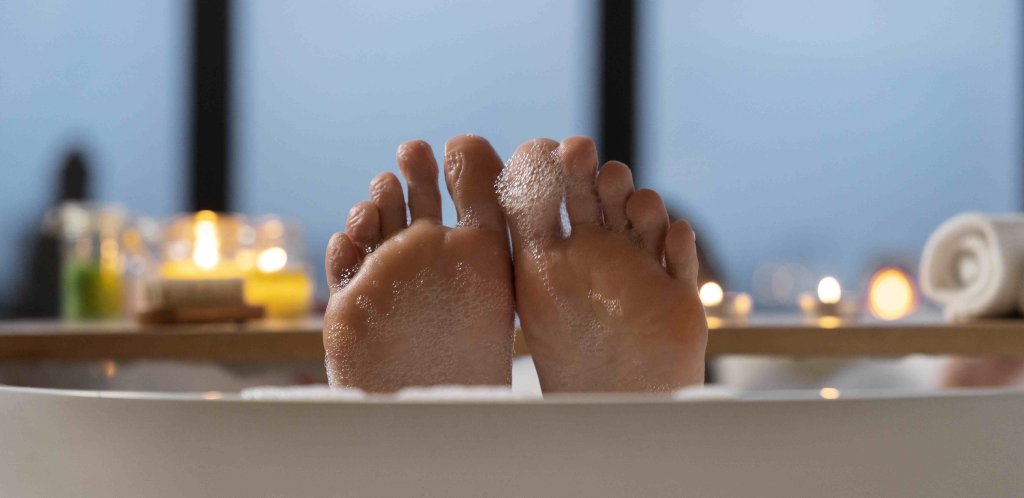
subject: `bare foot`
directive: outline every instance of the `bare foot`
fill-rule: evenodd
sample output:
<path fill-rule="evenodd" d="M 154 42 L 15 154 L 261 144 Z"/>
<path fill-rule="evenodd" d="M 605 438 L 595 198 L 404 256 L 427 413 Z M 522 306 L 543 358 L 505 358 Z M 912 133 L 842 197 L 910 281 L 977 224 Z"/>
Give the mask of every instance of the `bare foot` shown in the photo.
<path fill-rule="evenodd" d="M 703 382 L 707 324 L 696 286 L 698 266 L 693 231 L 685 221 L 670 222 L 659 194 L 645 188 L 634 192 L 629 167 L 619 162 L 608 162 L 597 174 L 597 152 L 590 139 L 575 137 L 560 144 L 542 138 L 520 146 L 506 168 L 498 185 L 499 198 L 510 225 L 514 249 L 516 301 L 522 327 L 544 392 L 665 391 Z M 564 198 L 572 233 L 566 236 L 559 213 Z"/>
<path fill-rule="evenodd" d="M 458 212 L 458 224 L 454 229 L 441 225 L 441 199 L 437 181 L 438 169 L 429 145 L 421 141 L 406 142 L 398 150 L 398 165 L 408 185 L 408 206 L 412 224 L 406 225 L 406 204 L 399 181 L 392 173 L 381 173 L 370 185 L 371 201 L 360 202 L 350 210 L 345 233 L 334 234 L 327 247 L 326 268 L 331 294 L 324 325 L 327 374 L 332 386 L 355 387 L 374 392 L 391 392 L 405 387 L 445 384 L 480 385 L 510 385 L 514 311 L 511 262 L 505 222 L 497 202 L 494 184 L 502 168 L 501 160 L 485 139 L 464 135 L 446 143 L 445 178 Z"/>

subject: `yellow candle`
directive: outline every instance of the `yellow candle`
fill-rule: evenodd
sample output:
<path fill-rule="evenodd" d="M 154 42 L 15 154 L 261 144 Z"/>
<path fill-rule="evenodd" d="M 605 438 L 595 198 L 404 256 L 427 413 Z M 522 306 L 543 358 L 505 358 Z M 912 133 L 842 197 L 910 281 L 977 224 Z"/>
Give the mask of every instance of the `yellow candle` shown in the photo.
<path fill-rule="evenodd" d="M 168 261 L 163 263 L 160 268 L 160 277 L 170 279 L 213 279 L 242 278 L 244 273 L 235 261 L 224 258 L 222 252 L 222 242 L 219 234 L 220 224 L 224 222 L 217 214 L 211 211 L 199 211 L 191 221 L 192 250 L 189 259 Z"/>
<path fill-rule="evenodd" d="M 300 318 L 307 315 L 311 307 L 313 295 L 313 287 L 312 282 L 308 274 L 300 269 L 285 269 L 275 272 L 262 272 L 258 270 L 248 273 L 245 282 L 245 299 L 248 304 L 265 307 L 266 316 L 273 318 Z"/>
<path fill-rule="evenodd" d="M 266 316 L 274 318 L 297 318 L 305 316 L 310 310 L 313 294 L 313 285 L 308 273 L 301 267 L 287 266 L 288 258 L 287 252 L 282 247 L 270 247 L 257 254 L 254 270 L 248 273 L 245 285 L 245 297 L 247 304 L 265 306 Z"/>

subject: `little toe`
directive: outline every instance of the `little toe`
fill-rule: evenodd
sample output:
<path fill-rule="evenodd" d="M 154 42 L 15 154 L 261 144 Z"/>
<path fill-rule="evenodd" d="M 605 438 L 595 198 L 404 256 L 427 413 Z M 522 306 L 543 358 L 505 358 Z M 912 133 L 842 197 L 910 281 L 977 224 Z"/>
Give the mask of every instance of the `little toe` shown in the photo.
<path fill-rule="evenodd" d="M 601 222 L 601 215 L 596 188 L 597 158 L 597 152 L 596 147 L 592 140 L 584 137 L 572 137 L 563 141 L 560 146 L 560 153 L 564 171 L 566 188 L 565 197 L 570 222 L 573 226 L 591 223 L 597 224 Z"/>
<path fill-rule="evenodd" d="M 665 238 L 665 259 L 667 272 L 676 279 L 690 284 L 696 289 L 699 265 L 695 241 L 695 235 L 690 225 L 686 221 L 678 220 L 672 223 Z"/>
<path fill-rule="evenodd" d="M 377 206 L 373 203 L 368 201 L 362 201 L 351 208 L 347 219 L 345 232 L 349 239 L 365 254 L 373 251 L 382 240 L 380 216 Z"/>
<path fill-rule="evenodd" d="M 488 141 L 484 138 L 472 135 L 464 135 L 453 138 L 446 143 L 444 168 L 447 187 L 456 207 L 459 226 L 465 226 L 500 231 L 505 231 L 505 221 L 498 203 L 496 188 L 496 182 L 503 169 L 502 161 Z"/>
<path fill-rule="evenodd" d="M 558 239 L 561 235 L 560 207 L 564 189 L 564 176 L 556 152 L 558 143 L 548 139 L 537 139 L 520 145 L 498 179 L 498 196 L 503 212 L 508 220 L 514 246 L 517 250 Z"/>
<path fill-rule="evenodd" d="M 599 171 L 597 181 L 597 189 L 601 208 L 603 212 L 605 226 L 612 231 L 621 232 L 627 231 L 629 227 L 629 220 L 626 213 L 627 201 L 633 193 L 634 186 L 630 169 L 623 163 L 616 161 L 608 161 Z"/>
<path fill-rule="evenodd" d="M 328 242 L 325 260 L 325 266 L 328 285 L 332 294 L 344 287 L 356 272 L 361 262 L 360 252 L 345 233 L 339 232 L 333 235 Z"/>
<path fill-rule="evenodd" d="M 402 144 L 397 151 L 397 159 L 400 170 L 406 180 L 408 188 L 408 204 L 412 222 L 422 219 L 433 221 L 437 223 L 441 223 L 441 198 L 437 181 L 438 169 L 431 147 L 423 140 L 412 140 Z"/>
<path fill-rule="evenodd" d="M 370 198 L 377 207 L 379 212 L 382 236 L 386 239 L 406 226 L 406 207 L 401 185 L 398 179 L 393 173 L 387 172 L 377 175 L 370 183 Z"/>
<path fill-rule="evenodd" d="M 626 214 L 632 228 L 633 233 L 644 251 L 661 261 L 666 232 L 669 224 L 669 218 L 665 207 L 660 197 L 655 191 L 648 189 L 639 189 L 629 197 L 626 207 Z"/>

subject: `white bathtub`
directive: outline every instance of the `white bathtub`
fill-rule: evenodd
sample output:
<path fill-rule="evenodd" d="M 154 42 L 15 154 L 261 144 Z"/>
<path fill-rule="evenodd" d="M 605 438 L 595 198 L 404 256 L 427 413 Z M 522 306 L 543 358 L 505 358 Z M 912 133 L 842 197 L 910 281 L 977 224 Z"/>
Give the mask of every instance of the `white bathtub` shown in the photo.
<path fill-rule="evenodd" d="M 675 401 L 634 398 L 569 398 L 539 401 L 446 402 L 326 401 L 247 401 L 230 394 L 210 401 L 197 394 L 139 393 L 0 387 L 0 496 L 682 496 L 1024 496 L 1024 429 L 1024 393 L 1017 391 L 978 391 L 938 395 L 843 393 L 839 400 L 821 400 L 815 391 L 749 393 L 734 401 Z"/>

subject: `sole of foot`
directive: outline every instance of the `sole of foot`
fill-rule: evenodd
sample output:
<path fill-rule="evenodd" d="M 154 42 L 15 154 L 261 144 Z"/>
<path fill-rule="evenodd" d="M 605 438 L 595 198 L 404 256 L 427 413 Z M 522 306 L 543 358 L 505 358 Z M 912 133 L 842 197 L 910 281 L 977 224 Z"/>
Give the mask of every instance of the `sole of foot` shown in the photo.
<path fill-rule="evenodd" d="M 407 141 L 398 149 L 397 162 L 408 187 L 406 196 L 396 175 L 382 172 L 370 183 L 370 200 L 356 204 L 349 213 L 345 231 L 334 235 L 327 244 L 326 269 L 331 294 L 325 318 L 324 339 L 328 377 L 332 386 L 358 388 L 372 392 L 392 392 L 405 387 L 447 384 L 472 385 L 509 385 L 511 380 L 514 309 L 511 260 L 506 225 L 493 187 L 504 165 L 486 140 L 470 135 L 453 138 L 445 147 L 444 173 L 448 191 L 456 207 L 459 223 L 454 227 L 443 226 L 437 164 L 430 146 L 424 141 Z"/>
<path fill-rule="evenodd" d="M 575 136 L 560 143 L 542 138 L 520 145 L 498 180 L 498 195 L 511 232 L 515 265 L 515 296 L 521 324 L 545 393 L 568 392 L 646 392 L 669 391 L 703 382 L 707 324 L 697 289 L 697 260 L 694 233 L 686 221 L 671 222 L 659 194 L 649 189 L 634 190 L 630 169 L 625 164 L 611 161 L 598 170 L 597 152 L 592 140 Z M 568 218 L 563 221 L 562 206 Z"/>

